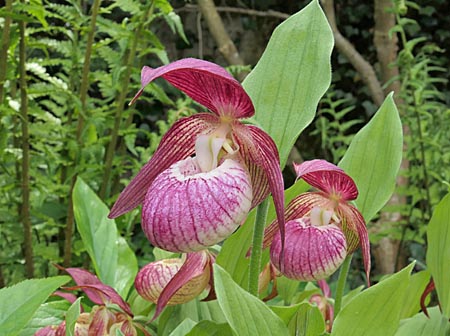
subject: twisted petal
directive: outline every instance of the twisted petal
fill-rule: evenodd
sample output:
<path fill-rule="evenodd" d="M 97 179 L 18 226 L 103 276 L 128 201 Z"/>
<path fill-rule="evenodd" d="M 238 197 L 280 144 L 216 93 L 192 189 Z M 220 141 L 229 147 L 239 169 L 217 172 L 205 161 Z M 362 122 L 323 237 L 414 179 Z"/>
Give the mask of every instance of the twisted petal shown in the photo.
<path fill-rule="evenodd" d="M 196 158 L 188 158 L 174 164 L 158 176 L 148 190 L 142 210 L 142 227 L 147 237 L 153 245 L 172 252 L 191 252 L 200 250 L 218 243 L 225 239 L 234 232 L 237 227 L 244 222 L 250 209 L 252 201 L 252 188 L 250 178 L 245 167 L 234 159 L 226 159 L 220 166 L 209 172 L 201 172 Z"/>
<path fill-rule="evenodd" d="M 360 212 L 353 206 L 349 204 L 341 202 L 337 210 L 337 216 L 341 219 L 342 223 L 341 222 L 342 229 L 346 236 L 349 250 L 348 252 L 352 253 L 360 244 L 362 253 L 365 271 L 368 284 L 369 285 L 370 279 L 369 277 L 371 265 L 370 254 L 370 244 L 367 230 L 364 219 Z"/>
<path fill-rule="evenodd" d="M 102 283 L 96 276 L 89 272 L 85 270 L 77 268 L 67 268 L 63 270 L 65 270 L 73 279 L 77 285 L 73 287 L 67 287 L 66 289 L 70 290 L 81 289 L 84 291 L 91 301 L 95 303 L 95 304 L 104 305 L 111 303 L 115 303 L 125 312 L 131 316 L 133 316 L 130 307 L 113 288 L 109 286 Z"/>
<path fill-rule="evenodd" d="M 162 77 L 174 86 L 184 92 L 193 99 L 219 116 L 226 115 L 236 118 L 246 118 L 254 115 L 254 108 L 250 98 L 238 81 L 233 78 L 225 69 L 213 63 L 202 60 L 186 58 L 155 69 L 146 66 L 142 69 L 141 76 L 141 88 L 131 102 L 132 103 L 141 95 L 146 85 L 158 77 Z"/>
<path fill-rule="evenodd" d="M 275 267 L 283 273 L 286 277 L 302 281 L 310 281 L 323 279 L 335 272 L 342 263 L 347 254 L 347 248 L 345 236 L 341 230 L 336 225 L 312 226 L 308 216 L 298 219 L 286 222 L 286 235 L 284 253 L 284 258 L 281 252 L 281 239 L 279 233 L 275 238 L 270 249 L 271 260 Z"/>
<path fill-rule="evenodd" d="M 300 164 L 293 163 L 298 178 L 303 178 L 307 183 L 329 195 L 339 195 L 343 201 L 353 200 L 357 198 L 358 192 L 356 185 L 352 179 L 340 168 L 324 160 L 313 160 L 309 161 L 306 161 Z"/>
<path fill-rule="evenodd" d="M 146 193 L 155 178 L 163 171 L 169 167 L 174 163 L 187 157 L 194 153 L 195 142 L 197 134 L 208 133 L 218 125 L 218 118 L 212 115 L 204 113 L 200 113 L 189 117 L 178 120 L 163 137 L 156 151 L 148 163 L 144 165 L 136 176 L 126 187 L 122 192 L 112 208 L 108 217 L 113 218 L 117 217 L 133 209 L 143 202 Z"/>
<path fill-rule="evenodd" d="M 235 137 L 240 147 L 240 151 L 243 157 L 248 159 L 252 164 L 261 168 L 258 169 L 254 166 L 249 166 L 253 169 L 250 172 L 254 189 L 253 193 L 258 196 L 258 201 L 261 202 L 264 198 L 262 197 L 266 191 L 268 185 L 272 195 L 277 216 L 278 224 L 283 242 L 284 238 L 284 227 L 285 223 L 284 208 L 284 186 L 282 174 L 279 162 L 278 150 L 275 144 L 268 134 L 259 128 L 251 125 L 236 124 L 233 128 Z M 253 206 L 258 205 L 254 202 Z"/>

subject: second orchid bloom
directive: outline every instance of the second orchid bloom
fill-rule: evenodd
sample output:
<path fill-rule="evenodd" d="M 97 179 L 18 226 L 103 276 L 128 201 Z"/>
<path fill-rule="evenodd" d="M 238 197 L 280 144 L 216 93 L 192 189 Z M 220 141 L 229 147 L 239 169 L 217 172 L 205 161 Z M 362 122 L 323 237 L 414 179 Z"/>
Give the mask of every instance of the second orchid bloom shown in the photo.
<path fill-rule="evenodd" d="M 286 209 L 286 232 L 285 247 L 283 253 L 281 247 L 281 237 L 277 230 L 278 226 L 275 220 L 266 230 L 265 243 L 267 247 L 271 242 L 271 261 L 279 271 L 289 278 L 305 281 L 310 281 L 324 279 L 336 271 L 347 256 L 361 246 L 362 253 L 367 280 L 369 283 L 370 261 L 370 249 L 368 235 L 364 219 L 361 214 L 349 201 L 356 199 L 358 195 L 358 190 L 353 180 L 340 168 L 324 160 L 313 160 L 294 165 L 298 178 L 302 178 L 309 184 L 319 190 L 300 194 L 289 203 Z"/>

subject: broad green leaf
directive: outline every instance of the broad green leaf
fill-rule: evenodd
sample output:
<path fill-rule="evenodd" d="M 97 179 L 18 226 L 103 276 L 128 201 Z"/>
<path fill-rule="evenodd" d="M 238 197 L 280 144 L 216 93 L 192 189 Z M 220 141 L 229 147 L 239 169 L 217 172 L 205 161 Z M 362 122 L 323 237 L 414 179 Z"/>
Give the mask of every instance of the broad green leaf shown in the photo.
<path fill-rule="evenodd" d="M 117 233 L 117 229 L 114 220 L 106 218 L 109 212 L 108 209 L 94 192 L 79 176 L 73 190 L 73 206 L 77 227 L 88 253 L 91 258 L 95 270 L 100 280 L 104 283 L 113 287 L 115 286 L 116 269 L 118 257 L 118 250 L 116 245 Z"/>
<path fill-rule="evenodd" d="M 289 306 L 269 306 L 270 309 L 282 320 L 285 325 L 288 325 L 291 320 L 296 314 L 300 307 L 301 303 L 298 304 Z"/>
<path fill-rule="evenodd" d="M 99 278 L 102 282 L 113 287 L 121 295 L 125 297 L 133 283 L 136 274 L 138 269 L 136 257 L 123 238 L 118 235 L 116 224 L 114 220 L 107 218 L 109 211 L 107 207 L 87 184 L 80 178 L 78 178 L 74 187 L 73 194 L 73 203 L 74 211 L 77 227 Z"/>
<path fill-rule="evenodd" d="M 59 300 L 45 303 L 40 306 L 31 319 L 24 328 L 20 331 L 19 336 L 25 336 L 34 335 L 36 331 L 47 326 L 52 325 L 58 325 L 64 321 L 64 317 L 67 311 L 70 307 L 70 302 L 66 300 Z"/>
<path fill-rule="evenodd" d="M 422 271 L 412 275 L 410 281 L 408 288 L 406 289 L 406 293 L 400 318 L 403 319 L 408 318 L 413 316 L 420 311 L 420 299 L 430 279 L 430 273 L 427 271 Z"/>
<path fill-rule="evenodd" d="M 170 333 L 170 335 L 168 336 L 183 336 L 190 332 L 192 328 L 196 325 L 196 322 L 188 318 L 184 320 Z"/>
<path fill-rule="evenodd" d="M 450 252 L 450 193 L 444 197 L 436 207 L 433 214 L 427 229 L 428 249 L 426 257 L 427 264 L 434 281 L 440 304 L 441 304 L 443 314 L 448 318 L 450 318 L 450 274 L 449 270 Z"/>
<path fill-rule="evenodd" d="M 138 271 L 138 264 L 136 256 L 123 237 L 118 236 L 116 242 L 118 250 L 118 256 L 116 272 L 115 277 L 115 283 L 114 287 L 125 299 L 127 295 L 129 290 L 133 286 L 136 275 Z"/>
<path fill-rule="evenodd" d="M 220 306 L 229 324 L 235 333 L 241 336 L 265 335 L 268 336 L 272 335 L 277 336 L 288 335 L 288 331 L 282 320 L 261 301 L 244 290 L 232 280 L 231 276 L 222 268 L 216 264 L 214 266 L 214 281 L 217 298 Z"/>
<path fill-rule="evenodd" d="M 430 319 L 423 313 L 416 314 L 414 317 L 406 319 L 401 321 L 401 325 L 395 334 L 395 336 L 439 336 L 450 335 L 450 323 L 447 318 L 442 315 L 438 307 L 434 307 L 427 310 L 430 316 Z"/>
<path fill-rule="evenodd" d="M 399 170 L 402 157 L 402 153 L 403 139 L 401 121 L 391 92 L 369 123 L 358 132 L 353 139 L 347 151 L 339 165 L 348 174 L 354 179 L 359 191 L 359 195 L 355 202 L 367 222 L 382 208 L 389 199 L 394 191 L 397 175 Z"/>
<path fill-rule="evenodd" d="M 300 304 L 300 305 L 295 317 L 291 321 L 289 324 L 289 330 L 291 335 L 308 336 L 314 336 L 323 334 L 325 331 L 325 322 L 321 313 L 317 306 L 313 306 L 307 302 Z"/>
<path fill-rule="evenodd" d="M 277 278 L 277 289 L 279 297 L 282 298 L 285 304 L 288 305 L 292 303 L 295 295 L 298 291 L 299 285 L 299 281 L 290 279 L 285 277 L 286 276 L 282 276 Z"/>
<path fill-rule="evenodd" d="M 205 320 L 198 323 L 186 336 L 228 336 L 233 335 L 232 328 L 226 323 L 219 324 L 208 320 Z"/>
<path fill-rule="evenodd" d="M 66 336 L 73 336 L 74 332 L 75 324 L 81 312 L 81 305 L 80 303 L 82 298 L 80 297 L 74 302 L 68 310 L 66 316 L 65 320 L 66 322 Z"/>
<path fill-rule="evenodd" d="M 348 336 L 358 336 L 362 335 L 366 336 L 393 335 L 398 328 L 405 292 L 409 285 L 410 273 L 414 265 L 414 262 L 404 269 L 362 292 L 352 299 L 338 314 L 333 325 L 332 335 L 337 336 L 343 335 Z"/>
<path fill-rule="evenodd" d="M 10 336 L 17 335 L 24 328 L 43 302 L 58 288 L 69 281 L 71 277 L 65 276 L 50 277 L 52 278 L 26 280 L 13 286 L 4 288 L 0 290 L 0 329 L 2 336 Z"/>
<path fill-rule="evenodd" d="M 331 80 L 331 71 L 330 58 L 333 46 L 333 36 L 327 20 L 319 5 L 318 1 L 314 0 L 300 12 L 290 17 L 276 28 L 263 55 L 254 69 L 248 76 L 243 84 L 253 101 L 256 111 L 256 119 L 263 129 L 269 133 L 274 140 L 279 150 L 281 166 L 285 165 L 288 155 L 298 136 L 314 118 L 319 100 L 328 88 Z"/>
<path fill-rule="evenodd" d="M 227 322 L 217 301 L 200 302 L 198 298 L 194 300 L 180 305 L 167 307 L 158 319 L 158 335 L 164 336 L 169 335 L 186 319 L 189 319 L 195 322 L 206 320 L 222 323 Z"/>

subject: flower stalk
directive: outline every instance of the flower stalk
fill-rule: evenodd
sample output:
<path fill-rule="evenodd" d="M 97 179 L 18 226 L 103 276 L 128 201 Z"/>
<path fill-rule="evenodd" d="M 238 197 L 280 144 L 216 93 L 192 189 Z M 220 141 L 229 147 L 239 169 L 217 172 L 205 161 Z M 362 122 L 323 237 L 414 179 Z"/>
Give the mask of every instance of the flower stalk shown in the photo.
<path fill-rule="evenodd" d="M 254 229 L 252 241 L 252 249 L 250 258 L 249 275 L 249 280 L 248 285 L 249 293 L 255 296 L 259 295 L 258 294 L 259 282 L 259 277 L 261 265 L 262 251 L 263 240 L 265 224 L 266 224 L 269 205 L 269 198 L 266 198 L 257 208 L 256 216 L 254 225 Z"/>
<path fill-rule="evenodd" d="M 334 309 L 335 317 L 338 314 L 341 308 L 342 304 L 342 300 L 349 270 L 353 254 L 349 254 L 346 258 L 341 266 L 338 280 L 337 284 Z"/>

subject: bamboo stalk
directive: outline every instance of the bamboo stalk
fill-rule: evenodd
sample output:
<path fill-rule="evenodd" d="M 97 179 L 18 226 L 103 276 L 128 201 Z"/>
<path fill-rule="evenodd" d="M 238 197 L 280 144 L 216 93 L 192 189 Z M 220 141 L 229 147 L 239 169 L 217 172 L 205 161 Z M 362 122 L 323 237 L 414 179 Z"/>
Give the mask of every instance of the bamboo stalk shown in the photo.
<path fill-rule="evenodd" d="M 82 133 L 84 126 L 84 120 L 86 113 L 86 103 L 89 84 L 89 80 L 90 62 L 92 54 L 92 48 L 94 41 L 96 22 L 101 1 L 102 0 L 95 0 L 92 7 L 91 20 L 88 35 L 81 83 L 80 88 L 80 94 L 81 110 L 79 110 L 76 134 L 76 138 L 78 145 L 78 153 L 80 153 L 82 149 Z M 71 263 L 72 251 L 72 239 L 74 228 L 74 217 L 72 193 L 78 175 L 75 173 L 72 178 L 69 193 L 68 211 L 65 232 L 64 254 L 63 267 L 69 267 Z M 78 154 L 74 164 L 78 164 L 79 162 L 80 155 Z"/>
<path fill-rule="evenodd" d="M 20 98 L 21 100 L 20 111 L 22 131 L 22 172 L 21 176 L 22 202 L 20 211 L 24 234 L 23 247 L 23 252 L 25 260 L 25 269 L 26 277 L 30 278 L 34 277 L 33 251 L 32 238 L 32 232 L 30 216 L 30 203 L 29 166 L 30 162 L 29 141 L 28 114 L 28 108 L 27 87 L 25 63 L 26 57 L 26 48 L 25 33 L 26 25 L 24 21 L 20 21 L 19 24 L 20 37 L 19 50 L 19 70 Z"/>
<path fill-rule="evenodd" d="M 126 73 L 122 80 L 123 85 L 119 95 L 116 101 L 116 109 L 113 129 L 111 133 L 111 139 L 107 148 L 104 161 L 105 167 L 102 182 L 99 193 L 100 198 L 104 199 L 109 196 L 108 187 L 110 185 L 109 181 L 112 174 L 113 160 L 115 152 L 119 139 L 119 135 L 120 125 L 122 121 L 125 102 L 127 95 L 129 80 L 130 80 L 132 67 L 136 53 L 139 39 L 143 29 L 145 20 L 153 11 L 153 2 L 144 13 L 136 30 L 130 51 L 127 56 L 125 64 L 126 68 Z"/>

